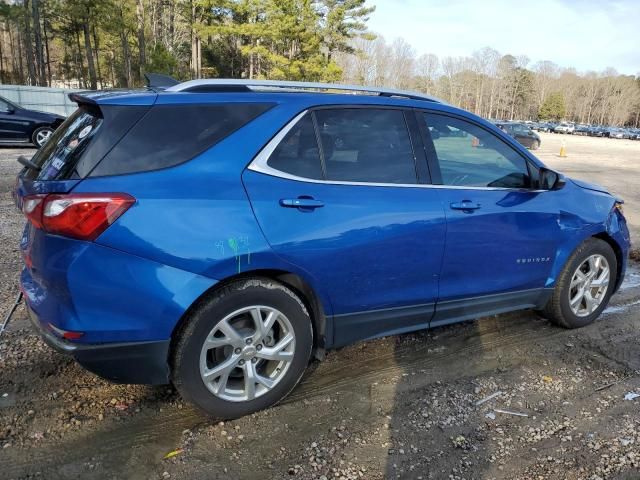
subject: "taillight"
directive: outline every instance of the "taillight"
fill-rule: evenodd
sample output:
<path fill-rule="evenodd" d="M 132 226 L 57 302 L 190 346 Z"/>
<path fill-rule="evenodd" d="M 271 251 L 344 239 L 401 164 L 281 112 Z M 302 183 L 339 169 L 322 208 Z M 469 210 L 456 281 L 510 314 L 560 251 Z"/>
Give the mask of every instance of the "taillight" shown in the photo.
<path fill-rule="evenodd" d="M 83 240 L 94 240 L 135 202 L 134 198 L 129 195 L 120 193 L 108 194 L 100 194 L 82 193 L 80 194 L 55 194 L 26 196 L 23 200 L 23 211 L 26 217 L 36 228 L 40 228 L 50 233 Z"/>
<path fill-rule="evenodd" d="M 42 228 L 42 214 L 43 202 L 47 195 L 31 195 L 23 198 L 22 205 L 22 212 L 26 217 L 34 226 L 38 228 Z"/>

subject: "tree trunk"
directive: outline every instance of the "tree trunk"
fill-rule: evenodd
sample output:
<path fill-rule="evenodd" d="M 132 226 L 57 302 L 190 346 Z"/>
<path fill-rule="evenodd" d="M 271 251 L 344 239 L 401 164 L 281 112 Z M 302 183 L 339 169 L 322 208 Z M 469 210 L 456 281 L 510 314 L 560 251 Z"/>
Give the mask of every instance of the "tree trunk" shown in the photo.
<path fill-rule="evenodd" d="M 175 41 L 175 2 L 171 1 L 169 5 L 169 19 L 168 17 L 169 25 L 169 36 L 167 44 L 168 44 L 168 50 L 173 53 Z"/>
<path fill-rule="evenodd" d="M 48 31 L 50 27 L 46 9 L 42 11 L 44 12 L 43 24 L 43 34 L 46 58 L 47 83 L 50 87 L 52 83 L 51 65 L 50 52 L 49 46 Z"/>
<path fill-rule="evenodd" d="M 4 60 L 4 51 L 3 47 L 4 39 L 4 21 L 0 29 L 0 83 L 5 83 Z"/>
<path fill-rule="evenodd" d="M 87 83 L 86 80 L 86 76 L 84 70 L 84 65 L 82 57 L 82 49 L 80 40 L 79 29 L 77 29 L 75 33 L 76 41 L 77 53 L 75 56 L 76 62 L 76 66 L 78 70 L 79 80 L 81 84 L 81 88 L 86 88 Z"/>
<path fill-rule="evenodd" d="M 16 53 L 17 55 L 18 77 L 19 84 L 25 84 L 26 82 L 24 71 L 23 57 L 22 38 L 20 34 L 19 28 L 16 28 L 16 32 L 17 50 L 12 48 L 12 52 L 14 52 L 14 65 L 15 63 Z"/>
<path fill-rule="evenodd" d="M 196 14 L 196 6 L 195 1 L 191 0 L 191 16 L 190 21 L 191 43 L 191 62 L 192 78 L 200 78 L 200 72 L 201 68 L 200 59 L 200 43 L 199 39 L 195 30 Z"/>
<path fill-rule="evenodd" d="M 91 44 L 91 37 L 89 23 L 89 11 L 87 17 L 82 25 L 84 36 L 86 58 L 87 58 L 88 71 L 90 83 L 90 87 L 93 91 L 97 89 L 97 79 L 94 60 L 93 50 Z"/>
<path fill-rule="evenodd" d="M 123 60 L 125 87 L 131 87 L 131 64 L 130 51 L 127 37 L 126 33 L 123 29 L 120 34 L 123 56 Z"/>
<path fill-rule="evenodd" d="M 47 86 L 46 69 L 45 67 L 41 25 L 40 18 L 40 0 L 32 0 L 32 9 L 34 33 L 36 68 L 38 75 L 38 84 L 42 86 Z"/>
<path fill-rule="evenodd" d="M 24 0 L 24 7 L 25 11 L 24 20 L 24 28 L 25 26 L 24 34 L 27 66 L 29 77 L 29 85 L 38 85 L 38 77 L 34 62 L 34 58 L 32 41 L 31 26 L 31 17 L 29 5 L 29 0 Z"/>
<path fill-rule="evenodd" d="M 145 39 L 145 32 L 144 9 L 143 0 L 137 0 L 136 5 L 136 10 L 138 33 L 139 61 L 139 77 L 142 81 L 146 62 L 145 50 L 146 52 Z"/>
<path fill-rule="evenodd" d="M 95 58 L 96 68 L 98 80 L 100 84 L 100 88 L 104 88 L 104 80 L 101 73 L 99 57 L 99 41 L 96 29 L 94 24 L 92 27 L 92 32 Z"/>

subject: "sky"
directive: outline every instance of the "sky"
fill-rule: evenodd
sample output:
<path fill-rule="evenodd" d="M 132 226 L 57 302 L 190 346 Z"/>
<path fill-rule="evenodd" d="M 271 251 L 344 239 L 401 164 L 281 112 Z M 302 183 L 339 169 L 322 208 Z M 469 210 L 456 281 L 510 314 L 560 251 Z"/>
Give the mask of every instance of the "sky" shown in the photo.
<path fill-rule="evenodd" d="M 398 37 L 403 37 L 419 54 L 433 53 L 441 58 L 447 56 L 470 56 L 472 52 L 486 46 L 496 49 L 502 54 L 525 55 L 533 62 L 549 60 L 563 67 L 575 67 L 579 72 L 598 71 L 611 67 L 624 74 L 640 75 L 640 0 L 369 0 L 367 4 L 376 6 L 376 11 L 370 15 L 369 29 L 381 35 L 389 42 Z"/>

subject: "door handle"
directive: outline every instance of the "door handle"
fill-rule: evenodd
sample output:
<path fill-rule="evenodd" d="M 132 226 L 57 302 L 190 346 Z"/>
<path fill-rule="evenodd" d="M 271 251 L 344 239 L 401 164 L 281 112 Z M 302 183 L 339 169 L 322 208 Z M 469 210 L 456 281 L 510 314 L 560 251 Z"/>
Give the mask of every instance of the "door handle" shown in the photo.
<path fill-rule="evenodd" d="M 470 201 L 468 200 L 464 200 L 460 202 L 455 202 L 450 204 L 450 208 L 456 210 L 462 210 L 467 211 L 479 209 L 481 206 L 479 203 Z"/>
<path fill-rule="evenodd" d="M 291 208 L 297 208 L 303 210 L 311 210 L 325 206 L 324 203 L 318 200 L 308 197 L 299 197 L 294 199 L 281 199 L 279 203 L 282 207 Z"/>

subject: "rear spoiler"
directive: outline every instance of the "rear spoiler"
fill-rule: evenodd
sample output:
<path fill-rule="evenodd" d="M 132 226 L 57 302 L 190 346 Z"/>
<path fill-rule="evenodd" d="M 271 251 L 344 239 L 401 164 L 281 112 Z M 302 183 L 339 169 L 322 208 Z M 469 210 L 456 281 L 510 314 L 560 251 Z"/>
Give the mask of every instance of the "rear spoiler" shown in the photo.
<path fill-rule="evenodd" d="M 73 92 L 68 94 L 69 99 L 79 105 L 84 104 L 97 105 L 97 103 L 90 95 L 96 92 Z"/>
<path fill-rule="evenodd" d="M 145 73 L 144 75 L 147 81 L 147 87 L 153 89 L 158 89 L 163 90 L 169 87 L 176 85 L 180 83 L 179 81 L 167 75 L 156 73 Z"/>

